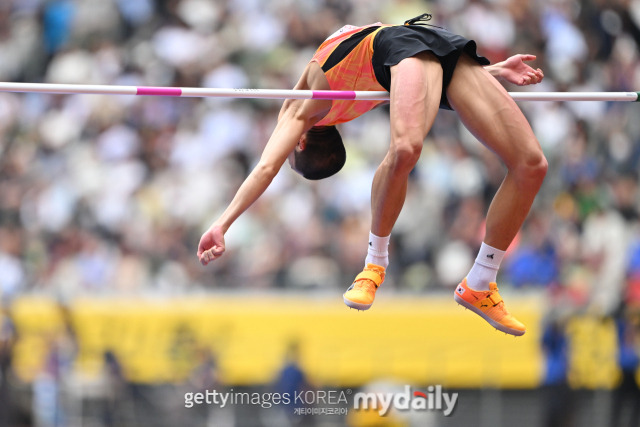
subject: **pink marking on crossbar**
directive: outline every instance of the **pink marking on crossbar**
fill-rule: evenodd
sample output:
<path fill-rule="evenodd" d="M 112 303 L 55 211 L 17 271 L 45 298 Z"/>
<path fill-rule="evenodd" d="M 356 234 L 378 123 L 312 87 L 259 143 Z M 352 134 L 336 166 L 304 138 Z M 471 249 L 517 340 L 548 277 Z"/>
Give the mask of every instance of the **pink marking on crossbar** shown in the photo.
<path fill-rule="evenodd" d="M 356 93 L 353 91 L 342 91 L 338 93 L 327 91 L 322 90 L 318 91 L 313 91 L 312 99 L 329 99 L 350 100 L 354 100 L 356 97 Z"/>
<path fill-rule="evenodd" d="M 162 96 L 182 96 L 182 88 L 162 87 L 137 87 L 137 95 Z"/>

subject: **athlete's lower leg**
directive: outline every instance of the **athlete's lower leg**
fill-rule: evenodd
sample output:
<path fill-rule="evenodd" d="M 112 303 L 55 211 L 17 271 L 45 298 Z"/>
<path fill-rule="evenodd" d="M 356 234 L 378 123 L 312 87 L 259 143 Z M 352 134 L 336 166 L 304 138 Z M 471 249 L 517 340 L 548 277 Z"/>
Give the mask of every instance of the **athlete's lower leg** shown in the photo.
<path fill-rule="evenodd" d="M 469 274 L 455 290 L 455 301 L 473 311 L 499 330 L 515 335 L 522 335 L 526 328 L 506 310 L 495 281 L 502 256 L 523 224 L 546 173 L 547 164 L 541 149 L 528 123 L 515 103 L 502 86 L 485 70 L 464 55 L 460 59 L 447 93 L 450 102 L 467 128 L 482 142 L 500 156 L 509 171 L 488 209 L 484 243 Z"/>
<path fill-rule="evenodd" d="M 369 308 L 373 302 L 376 290 L 383 281 L 388 259 L 386 248 L 390 234 L 403 206 L 406 194 L 409 174 L 419 159 L 424 139 L 434 120 L 437 113 L 442 89 L 442 69 L 437 59 L 431 54 L 422 54 L 417 57 L 405 59 L 391 69 L 390 113 L 391 127 L 391 139 L 389 151 L 378 168 L 373 180 L 371 202 L 372 216 L 371 231 L 369 243 L 376 246 L 373 251 L 369 250 L 364 271 L 358 275 L 351 286 L 344 295 L 344 302 L 350 307 L 363 310 Z"/>
<path fill-rule="evenodd" d="M 541 152 L 540 152 L 532 155 L 528 161 L 517 159 L 517 165 L 509 167 L 506 177 L 492 200 L 487 213 L 485 243 L 502 250 L 506 250 L 515 237 L 527 216 L 544 179 L 547 169 L 547 163 Z M 514 145 L 521 142 L 514 140 Z"/>

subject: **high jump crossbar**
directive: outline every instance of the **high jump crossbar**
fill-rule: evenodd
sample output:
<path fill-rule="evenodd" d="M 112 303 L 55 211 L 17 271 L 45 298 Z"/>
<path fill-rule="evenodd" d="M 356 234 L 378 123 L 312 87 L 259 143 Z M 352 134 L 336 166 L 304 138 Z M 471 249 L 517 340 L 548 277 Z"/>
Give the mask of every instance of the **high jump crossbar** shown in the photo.
<path fill-rule="evenodd" d="M 289 90 L 267 89 L 237 89 L 215 88 L 129 86 L 107 85 L 52 84 L 42 83 L 22 83 L 0 82 L 0 92 L 42 93 L 49 94 L 94 94 L 117 95 L 162 96 L 187 97 L 238 98 L 263 99 L 305 99 L 350 100 L 389 101 L 389 93 L 385 91 L 342 91 L 320 90 Z M 617 101 L 640 102 L 640 92 L 509 92 L 510 97 L 518 101 Z"/>

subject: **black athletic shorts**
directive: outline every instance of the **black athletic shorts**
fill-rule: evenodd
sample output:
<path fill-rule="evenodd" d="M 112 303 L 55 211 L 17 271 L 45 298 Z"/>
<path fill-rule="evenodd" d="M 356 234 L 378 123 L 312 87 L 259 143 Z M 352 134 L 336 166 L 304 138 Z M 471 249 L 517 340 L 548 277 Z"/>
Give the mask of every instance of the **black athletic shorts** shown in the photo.
<path fill-rule="evenodd" d="M 413 25 L 395 26 L 382 28 L 375 37 L 373 44 L 373 54 L 372 61 L 376 79 L 389 92 L 391 82 L 390 67 L 397 64 L 404 59 L 414 56 L 421 52 L 432 52 L 439 60 L 443 69 L 443 81 L 440 108 L 451 109 L 446 96 L 446 90 L 452 78 L 455 67 L 460 56 L 464 52 L 481 65 L 489 65 L 490 61 L 486 58 L 478 55 L 476 51 L 477 47 L 475 42 L 438 27 L 417 24 Z"/>

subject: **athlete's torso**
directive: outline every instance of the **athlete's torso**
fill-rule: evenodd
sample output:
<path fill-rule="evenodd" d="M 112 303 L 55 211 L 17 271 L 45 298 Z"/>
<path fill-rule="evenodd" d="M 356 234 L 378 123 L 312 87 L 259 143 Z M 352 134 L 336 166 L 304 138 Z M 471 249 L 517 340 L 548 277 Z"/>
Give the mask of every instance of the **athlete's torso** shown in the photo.
<path fill-rule="evenodd" d="M 359 27 L 347 25 L 333 34 L 318 48 L 311 61 L 316 62 L 320 65 L 332 90 L 384 91 L 386 89 L 380 85 L 376 79 L 372 63 L 373 49 L 373 41 L 379 30 L 387 25 L 378 23 L 367 26 Z M 332 106 L 329 112 L 316 126 L 329 126 L 350 121 L 369 111 L 384 101 L 336 101 L 332 101 Z"/>

